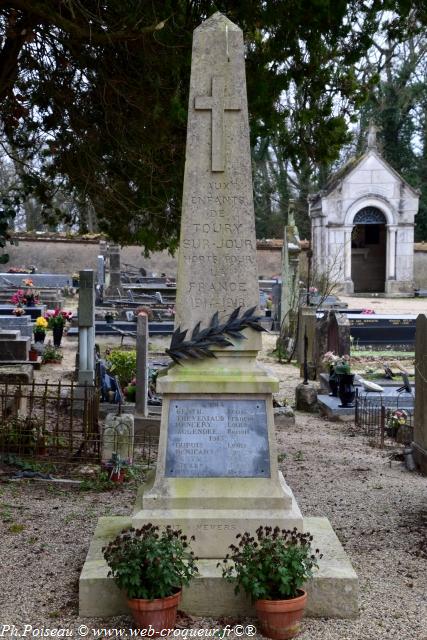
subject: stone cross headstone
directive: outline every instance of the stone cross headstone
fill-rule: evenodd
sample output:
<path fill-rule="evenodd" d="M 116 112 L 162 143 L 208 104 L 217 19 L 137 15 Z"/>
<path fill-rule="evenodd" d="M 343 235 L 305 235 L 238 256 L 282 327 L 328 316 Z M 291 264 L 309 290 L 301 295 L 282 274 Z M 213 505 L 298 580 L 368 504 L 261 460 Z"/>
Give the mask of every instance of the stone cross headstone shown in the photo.
<path fill-rule="evenodd" d="M 137 386 L 135 412 L 135 416 L 141 416 L 146 417 L 148 414 L 148 337 L 149 333 L 148 328 L 148 316 L 144 314 L 140 314 L 137 318 L 136 347 L 136 380 Z"/>
<path fill-rule="evenodd" d="M 427 412 L 427 318 L 423 313 L 417 316 L 416 329 L 415 366 L 415 404 L 414 427 L 414 441 L 412 444 L 414 459 L 421 472 L 427 476 L 427 422 L 426 418 Z"/>
<path fill-rule="evenodd" d="M 284 237 L 282 255 L 282 283 L 280 311 L 280 329 L 282 338 L 292 336 L 294 336 L 295 332 L 299 298 L 299 255 L 301 250 L 299 243 L 299 234 L 295 223 L 293 211 L 293 202 L 289 202 L 288 223 L 284 229 Z"/>
<path fill-rule="evenodd" d="M 143 494 L 142 509 L 132 518 L 135 527 L 147 522 L 175 525 L 196 536 L 195 551 L 199 557 L 213 559 L 223 557 L 238 531 L 254 530 L 263 524 L 302 528 L 302 517 L 291 491 L 278 471 L 275 441 L 272 392 L 278 390 L 278 382 L 255 362 L 261 335 L 249 327 L 245 332 L 246 340 L 233 339 L 233 346 L 225 348 L 213 347 L 216 358 L 186 360 L 158 378 L 157 387 L 163 396 L 158 462 L 153 488 Z M 245 74 L 242 31 L 223 15 L 217 12 L 194 31 L 179 263 L 177 283 L 177 325 L 191 331 L 199 321 L 203 329 L 218 310 L 222 320 L 239 306 L 244 310 L 257 305 L 259 300 Z"/>
<path fill-rule="evenodd" d="M 256 259 L 256 245 L 244 56 L 241 29 L 217 12 L 194 32 L 189 104 L 187 143 L 183 195 L 181 230 L 178 264 L 178 285 L 176 303 L 176 324 L 186 328 L 193 328 L 199 320 L 205 326 L 217 310 L 223 319 L 237 307 L 248 308 L 259 303 L 259 294 Z"/>
<path fill-rule="evenodd" d="M 93 385 L 95 376 L 95 358 L 94 354 L 95 344 L 95 279 L 93 270 L 83 270 L 79 272 L 79 291 L 78 314 L 79 340 L 79 363 L 78 380 L 79 384 L 88 384 Z"/>
<path fill-rule="evenodd" d="M 105 260 L 103 255 L 98 255 L 97 260 L 97 283 L 100 287 L 104 287 L 105 283 Z"/>

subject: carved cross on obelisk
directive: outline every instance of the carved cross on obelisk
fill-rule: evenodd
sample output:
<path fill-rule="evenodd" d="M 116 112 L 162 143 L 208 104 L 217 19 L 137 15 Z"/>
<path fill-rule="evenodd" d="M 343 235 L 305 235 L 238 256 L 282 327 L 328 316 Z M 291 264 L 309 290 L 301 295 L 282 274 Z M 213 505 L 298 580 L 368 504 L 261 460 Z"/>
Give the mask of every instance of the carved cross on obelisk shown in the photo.
<path fill-rule="evenodd" d="M 241 108 L 240 100 L 234 100 L 229 98 L 225 98 L 224 94 L 225 84 L 224 77 L 218 76 L 213 76 L 212 81 L 212 96 L 195 97 L 195 110 L 212 110 L 212 128 L 211 132 L 212 160 L 211 170 L 214 172 L 223 172 L 225 168 L 224 137 L 224 111 L 239 111 Z"/>

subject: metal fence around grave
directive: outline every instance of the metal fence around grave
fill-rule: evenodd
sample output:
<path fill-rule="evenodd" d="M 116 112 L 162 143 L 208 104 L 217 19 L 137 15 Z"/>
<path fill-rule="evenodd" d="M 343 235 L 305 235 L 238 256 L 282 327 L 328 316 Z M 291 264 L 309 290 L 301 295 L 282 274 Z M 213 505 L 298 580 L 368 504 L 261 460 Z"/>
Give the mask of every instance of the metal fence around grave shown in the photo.
<path fill-rule="evenodd" d="M 99 406 L 100 392 L 97 387 L 78 385 L 74 383 L 34 383 L 30 384 L 0 384 L 0 459 L 12 463 L 18 459 L 37 459 L 68 464 L 97 463 L 101 462 L 101 450 L 104 427 L 103 421 L 99 416 Z M 156 465 L 158 450 L 158 435 L 143 432 L 135 435 L 128 447 L 133 451 L 133 460 L 135 465 L 146 471 Z"/>
<path fill-rule="evenodd" d="M 4 460 L 6 456 L 19 458 L 44 457 L 56 461 L 62 460 L 70 462 L 100 461 L 100 429 L 98 417 L 99 399 L 99 390 L 95 387 L 61 383 L 36 383 L 30 384 L 5 384 L 0 386 L 0 454 Z"/>
<path fill-rule="evenodd" d="M 403 391 L 393 398 L 370 392 L 362 394 L 356 389 L 355 410 L 355 428 L 368 438 L 372 445 L 383 448 L 387 441 L 391 442 L 396 441 L 406 445 L 413 441 L 413 417 L 414 413 L 413 396 Z"/>

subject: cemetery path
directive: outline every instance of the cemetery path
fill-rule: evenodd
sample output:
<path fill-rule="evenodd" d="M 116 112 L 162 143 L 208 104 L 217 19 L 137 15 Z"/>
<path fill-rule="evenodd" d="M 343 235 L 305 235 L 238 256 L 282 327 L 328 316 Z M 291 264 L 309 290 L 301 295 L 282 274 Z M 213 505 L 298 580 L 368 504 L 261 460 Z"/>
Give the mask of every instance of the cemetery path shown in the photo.
<path fill-rule="evenodd" d="M 390 458 L 391 451 L 371 448 L 363 437 L 354 434 L 348 424 L 329 422 L 316 416 L 297 413 L 295 426 L 280 430 L 277 435 L 281 468 L 294 493 L 304 515 L 329 517 L 360 578 L 360 617 L 356 620 L 305 620 L 300 640 L 426 640 L 427 551 L 426 534 L 427 510 L 425 499 L 426 479 L 405 470 L 401 461 Z M 126 486 L 110 491 L 82 491 L 72 485 L 49 484 L 35 481 L 8 482 L 0 466 L 0 623 L 15 624 L 22 631 L 24 623 L 38 627 L 72 629 L 75 638 L 80 623 L 95 629 L 129 628 L 129 617 L 119 617 L 107 621 L 78 618 L 78 579 L 98 517 L 108 515 L 129 515 L 135 499 L 135 486 Z M 261 361 L 280 377 L 280 396 L 292 400 L 299 373 L 294 365 L 279 365 L 268 353 L 274 346 L 275 336 L 266 336 Z M 222 628 L 230 621 L 183 617 L 181 625 L 195 628 Z"/>
<path fill-rule="evenodd" d="M 412 314 L 416 315 L 420 313 L 425 313 L 427 306 L 427 299 L 423 298 L 394 298 L 360 297 L 355 297 L 340 295 L 339 297 L 342 302 L 347 303 L 349 308 L 356 309 L 373 309 L 376 313 L 393 314 Z"/>

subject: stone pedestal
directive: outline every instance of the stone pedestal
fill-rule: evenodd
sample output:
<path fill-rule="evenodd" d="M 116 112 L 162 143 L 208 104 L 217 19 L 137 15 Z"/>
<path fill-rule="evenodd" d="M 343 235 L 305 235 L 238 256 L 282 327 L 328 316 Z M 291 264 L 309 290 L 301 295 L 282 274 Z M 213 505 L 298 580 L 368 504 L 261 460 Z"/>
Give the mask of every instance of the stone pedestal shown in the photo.
<path fill-rule="evenodd" d="M 194 549 L 197 556 L 203 558 L 223 558 L 237 533 L 247 530 L 254 532 L 261 525 L 279 526 L 283 528 L 302 528 L 302 516 L 291 491 L 278 471 L 272 400 L 272 393 L 278 390 L 278 382 L 255 362 L 260 336 L 250 329 L 246 329 L 245 352 L 241 343 L 221 351 L 215 351 L 216 357 L 173 367 L 167 376 L 159 376 L 157 385 L 163 396 L 162 418 L 157 469 L 154 484 L 143 496 L 142 509 L 133 516 L 133 525 L 138 527 L 148 522 L 177 525 L 188 535 L 196 535 Z"/>
<path fill-rule="evenodd" d="M 313 544 L 324 555 L 319 564 L 319 569 L 311 580 L 305 585 L 308 595 L 306 616 L 328 618 L 357 618 L 359 611 L 359 597 L 358 578 L 344 550 L 330 524 L 326 518 L 303 518 L 303 529 L 310 532 L 314 537 Z M 79 587 L 79 615 L 83 617 L 109 618 L 115 616 L 128 614 L 126 597 L 117 587 L 112 578 L 108 576 L 108 568 L 103 557 L 101 549 L 123 529 L 130 526 L 132 522 L 131 517 L 106 517 L 99 519 L 80 578 Z M 189 614 L 218 618 L 224 616 L 238 617 L 255 616 L 254 606 L 243 593 L 235 595 L 233 585 L 224 581 L 216 560 L 203 559 L 198 562 L 199 575 L 184 589 L 180 609 Z"/>

